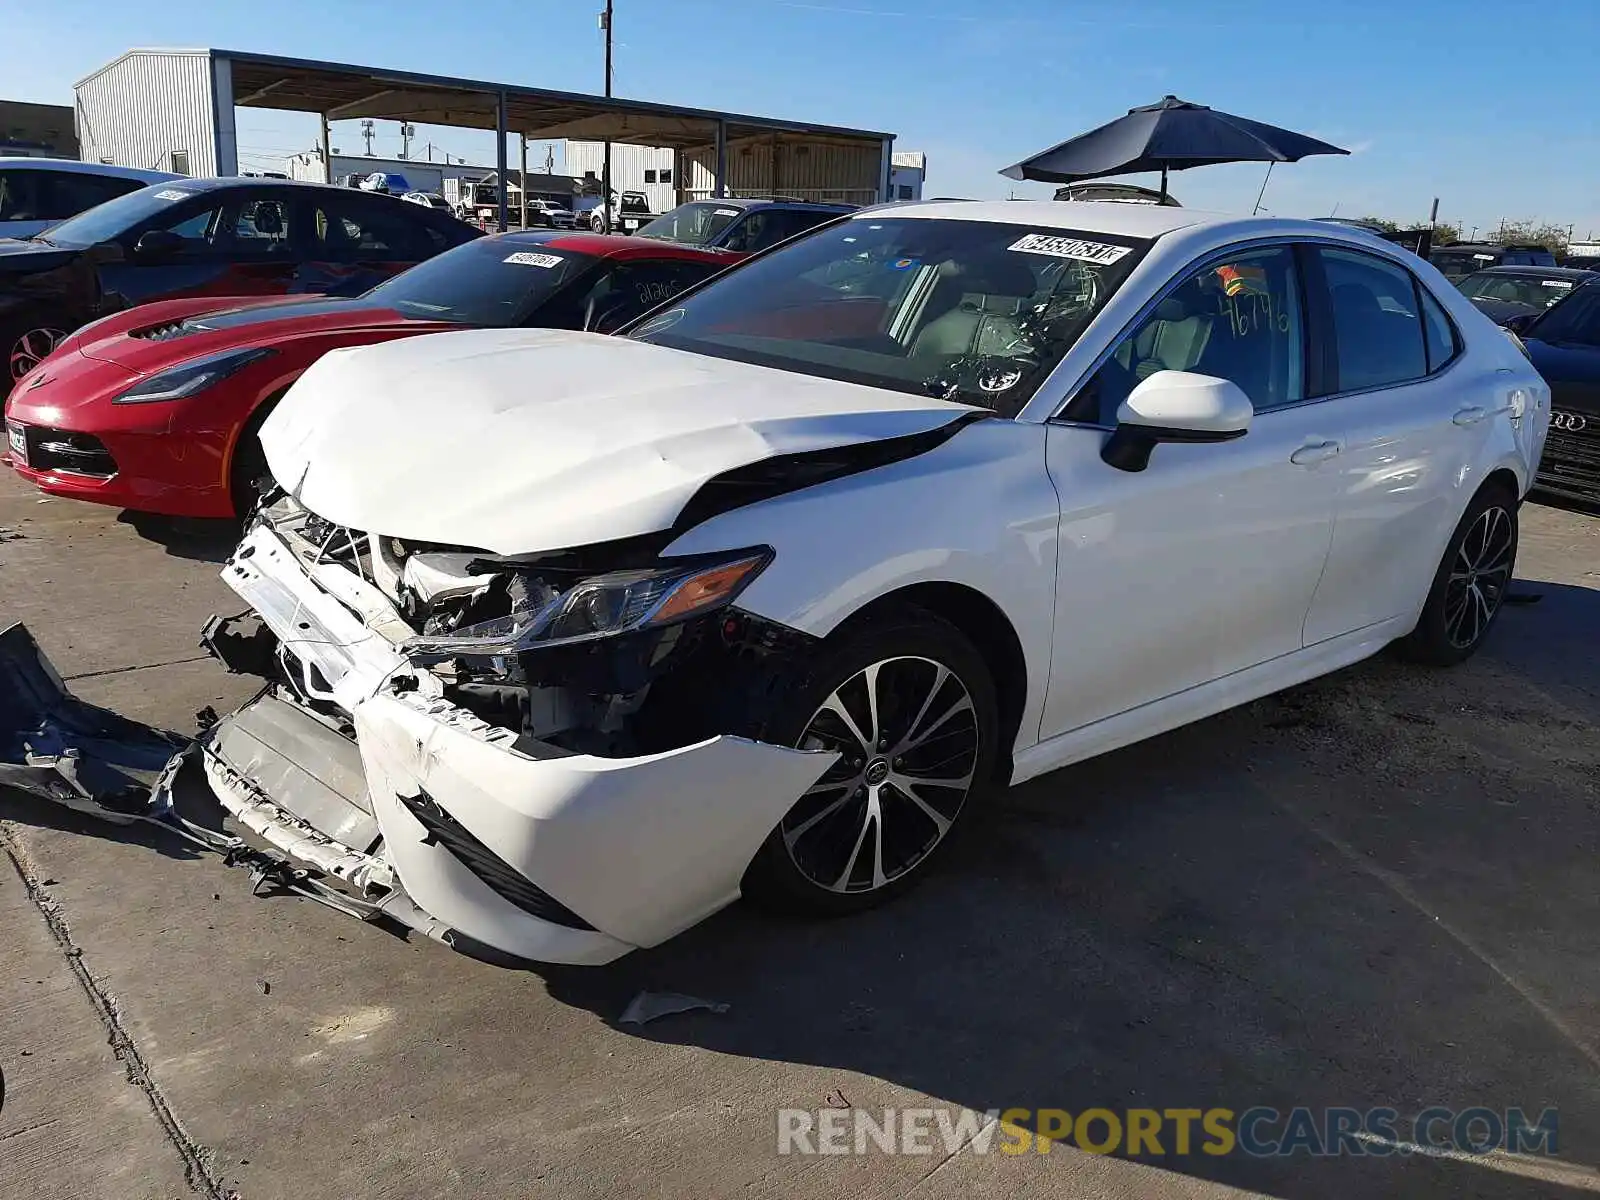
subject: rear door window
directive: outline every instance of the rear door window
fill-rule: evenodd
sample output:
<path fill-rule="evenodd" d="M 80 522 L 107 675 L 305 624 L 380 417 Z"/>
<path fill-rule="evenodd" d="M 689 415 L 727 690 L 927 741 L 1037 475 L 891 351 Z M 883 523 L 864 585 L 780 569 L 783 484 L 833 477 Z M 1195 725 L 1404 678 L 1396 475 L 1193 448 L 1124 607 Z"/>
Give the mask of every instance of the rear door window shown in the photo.
<path fill-rule="evenodd" d="M 1394 385 L 1426 377 L 1429 367 L 1417 288 L 1410 273 L 1398 265 L 1358 251 L 1322 247 L 1318 249 L 1322 262 L 1334 328 L 1337 369 L 1337 391 L 1350 391 Z"/>

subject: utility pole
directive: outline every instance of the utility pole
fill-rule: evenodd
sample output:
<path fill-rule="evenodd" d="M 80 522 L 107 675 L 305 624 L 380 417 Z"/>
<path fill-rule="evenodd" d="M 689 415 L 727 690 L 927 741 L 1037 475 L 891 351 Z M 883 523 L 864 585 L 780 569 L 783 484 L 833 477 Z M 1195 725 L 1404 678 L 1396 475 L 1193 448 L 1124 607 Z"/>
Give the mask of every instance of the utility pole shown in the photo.
<path fill-rule="evenodd" d="M 613 21 L 613 0 L 606 0 L 606 7 L 599 20 L 605 39 L 604 96 L 609 99 L 612 95 Z M 609 139 L 604 142 L 603 154 L 602 195 L 603 229 L 608 235 L 611 231 L 611 143 Z"/>
<path fill-rule="evenodd" d="M 366 156 L 371 157 L 372 151 L 372 139 L 374 135 L 373 124 L 372 119 L 363 119 L 361 126 L 362 131 L 361 135 L 365 141 L 365 152 Z"/>
<path fill-rule="evenodd" d="M 411 139 L 415 136 L 416 132 L 415 126 L 406 121 L 402 121 L 400 131 L 402 146 L 399 157 L 404 160 L 409 158 L 409 147 Z"/>

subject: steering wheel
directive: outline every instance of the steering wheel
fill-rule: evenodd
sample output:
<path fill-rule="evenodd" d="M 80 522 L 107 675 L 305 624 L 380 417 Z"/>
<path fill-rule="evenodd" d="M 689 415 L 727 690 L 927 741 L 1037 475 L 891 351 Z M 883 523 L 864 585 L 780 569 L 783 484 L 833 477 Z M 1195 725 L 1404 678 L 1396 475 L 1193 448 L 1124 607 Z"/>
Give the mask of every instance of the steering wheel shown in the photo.
<path fill-rule="evenodd" d="M 924 385 L 931 395 L 952 400 L 956 398 L 1001 412 L 1014 413 L 1021 405 L 1006 398 L 1037 371 L 1039 364 L 1033 357 L 1025 355 L 1014 356 L 974 353 L 959 356 L 953 359 Z"/>

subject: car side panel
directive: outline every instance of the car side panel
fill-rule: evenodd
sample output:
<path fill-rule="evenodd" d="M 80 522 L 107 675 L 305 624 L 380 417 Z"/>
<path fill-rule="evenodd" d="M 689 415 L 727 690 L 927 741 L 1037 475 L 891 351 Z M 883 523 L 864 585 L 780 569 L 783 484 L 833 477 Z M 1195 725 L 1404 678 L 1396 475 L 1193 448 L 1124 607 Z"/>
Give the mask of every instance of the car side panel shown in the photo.
<path fill-rule="evenodd" d="M 1003 613 L 1020 641 L 1026 666 L 1025 696 L 1015 750 L 1035 743 L 1048 677 L 1055 588 L 1059 503 L 1045 467 L 1045 430 L 1002 420 L 980 420 L 937 447 L 911 459 L 814 486 L 713 517 L 679 537 L 664 553 L 683 554 L 765 544 L 775 549 L 774 561 L 739 598 L 738 607 L 815 636 L 825 636 L 873 601 L 912 585 L 931 582 L 963 585 L 986 597 Z M 1001 689 L 1014 681 L 998 678 Z"/>

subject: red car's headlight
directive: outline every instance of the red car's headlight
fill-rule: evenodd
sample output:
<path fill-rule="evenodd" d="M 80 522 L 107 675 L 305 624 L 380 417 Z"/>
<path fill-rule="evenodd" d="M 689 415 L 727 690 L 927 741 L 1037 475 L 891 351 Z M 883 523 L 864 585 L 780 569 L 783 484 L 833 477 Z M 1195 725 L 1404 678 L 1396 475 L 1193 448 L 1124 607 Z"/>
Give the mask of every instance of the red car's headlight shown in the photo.
<path fill-rule="evenodd" d="M 112 399 L 114 404 L 134 404 L 173 400 L 196 394 L 254 362 L 277 352 L 266 346 L 221 352 L 193 360 L 142 379 Z"/>

